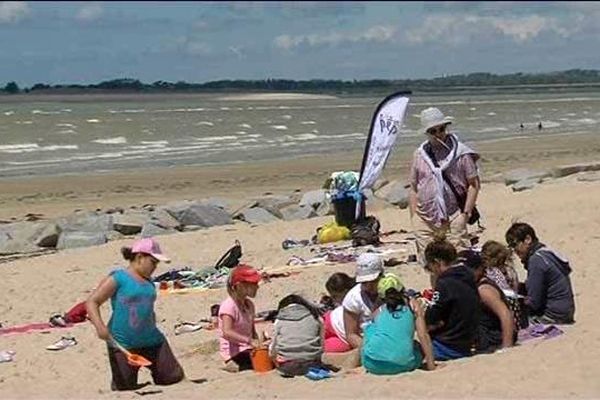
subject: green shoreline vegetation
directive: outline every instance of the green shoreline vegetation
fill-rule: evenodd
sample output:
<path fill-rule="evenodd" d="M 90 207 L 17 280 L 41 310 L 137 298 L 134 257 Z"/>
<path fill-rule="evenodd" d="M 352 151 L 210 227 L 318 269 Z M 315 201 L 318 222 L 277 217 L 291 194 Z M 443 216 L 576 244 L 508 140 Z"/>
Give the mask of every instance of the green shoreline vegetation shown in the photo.
<path fill-rule="evenodd" d="M 411 79 L 389 80 L 382 79 L 360 80 L 326 80 L 322 79 L 302 80 L 275 79 L 255 80 L 222 80 L 199 83 L 157 81 L 152 83 L 144 83 L 139 80 L 129 78 L 109 80 L 94 84 L 53 84 L 37 83 L 30 87 L 20 88 L 16 82 L 12 81 L 0 86 L 0 95 L 29 94 L 96 94 L 119 93 L 226 93 L 249 92 L 284 92 L 358 94 L 402 91 L 408 94 L 415 92 L 425 93 L 430 92 L 485 90 L 500 91 L 518 89 L 532 91 L 540 89 L 547 90 L 575 89 L 581 90 L 600 87 L 600 70 L 591 70 L 573 69 L 564 71 L 545 73 L 518 73 L 499 75 L 488 73 L 476 73 L 438 77 L 430 79 Z"/>

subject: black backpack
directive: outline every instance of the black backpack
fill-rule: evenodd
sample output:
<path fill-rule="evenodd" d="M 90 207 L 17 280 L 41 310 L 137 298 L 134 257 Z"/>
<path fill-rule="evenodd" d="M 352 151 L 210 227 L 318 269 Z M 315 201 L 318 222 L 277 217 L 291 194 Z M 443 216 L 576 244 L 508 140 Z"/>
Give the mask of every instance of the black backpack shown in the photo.
<path fill-rule="evenodd" d="M 379 239 L 380 223 L 374 216 L 369 216 L 364 219 L 354 224 L 351 229 L 352 245 L 356 247 L 358 246 L 373 245 L 377 246 L 381 243 Z"/>
<path fill-rule="evenodd" d="M 239 261 L 242 256 L 242 248 L 240 242 L 236 239 L 235 245 L 228 250 L 218 261 L 215 266 L 216 269 L 225 268 L 231 269 L 239 265 Z"/>

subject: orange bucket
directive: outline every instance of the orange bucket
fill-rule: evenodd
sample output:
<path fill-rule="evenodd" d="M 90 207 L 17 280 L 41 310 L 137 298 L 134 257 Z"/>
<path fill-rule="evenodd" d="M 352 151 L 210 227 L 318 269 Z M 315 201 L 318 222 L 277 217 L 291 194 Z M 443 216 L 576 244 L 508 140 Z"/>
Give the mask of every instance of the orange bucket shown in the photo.
<path fill-rule="evenodd" d="M 252 350 L 251 355 L 251 360 L 254 371 L 259 373 L 262 372 L 267 372 L 275 368 L 274 366 L 270 357 L 269 358 L 269 353 L 267 348 L 260 348 Z"/>

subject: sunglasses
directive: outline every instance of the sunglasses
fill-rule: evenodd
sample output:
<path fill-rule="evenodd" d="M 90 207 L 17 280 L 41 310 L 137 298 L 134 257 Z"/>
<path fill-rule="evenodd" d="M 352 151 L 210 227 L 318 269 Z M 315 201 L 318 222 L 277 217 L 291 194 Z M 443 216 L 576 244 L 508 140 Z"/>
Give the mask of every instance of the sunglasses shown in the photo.
<path fill-rule="evenodd" d="M 434 127 L 427 130 L 426 133 L 430 135 L 435 135 L 435 134 L 444 132 L 446 129 L 446 125 L 439 125 L 441 126 Z"/>

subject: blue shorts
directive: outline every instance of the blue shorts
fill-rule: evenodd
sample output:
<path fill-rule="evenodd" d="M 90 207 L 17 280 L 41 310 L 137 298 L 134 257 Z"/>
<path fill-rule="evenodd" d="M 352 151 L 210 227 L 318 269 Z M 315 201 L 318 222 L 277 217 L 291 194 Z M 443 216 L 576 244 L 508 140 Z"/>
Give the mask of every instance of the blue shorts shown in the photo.
<path fill-rule="evenodd" d="M 446 361 L 471 356 L 470 352 L 468 353 L 464 353 L 460 351 L 453 349 L 446 345 L 434 339 L 432 341 L 433 352 L 434 354 L 434 359 L 437 361 Z"/>

